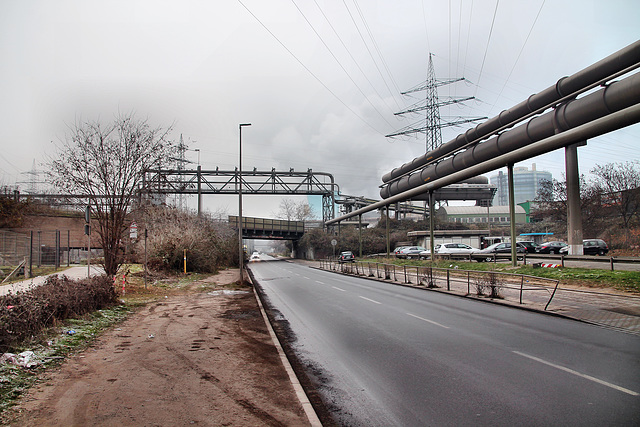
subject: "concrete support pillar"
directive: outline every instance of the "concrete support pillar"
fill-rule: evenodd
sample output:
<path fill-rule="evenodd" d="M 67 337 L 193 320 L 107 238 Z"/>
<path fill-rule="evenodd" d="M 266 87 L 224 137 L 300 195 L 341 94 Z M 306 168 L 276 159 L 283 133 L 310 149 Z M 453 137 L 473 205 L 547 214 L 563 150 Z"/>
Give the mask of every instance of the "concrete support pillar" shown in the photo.
<path fill-rule="evenodd" d="M 566 176 L 567 198 L 567 232 L 570 255 L 583 255 L 583 235 L 581 209 L 579 175 L 577 150 L 578 146 L 586 145 L 586 141 L 565 147 L 565 164 Z"/>
<path fill-rule="evenodd" d="M 432 263 L 434 260 L 434 239 L 435 217 L 434 202 L 433 191 L 429 191 L 429 211 L 430 233 L 430 252 L 431 256 L 430 258 Z"/>
<path fill-rule="evenodd" d="M 359 227 L 359 258 L 362 258 L 362 215 L 358 215 L 358 220 L 359 224 L 358 229 Z"/>
<path fill-rule="evenodd" d="M 386 214 L 385 218 L 386 242 L 387 257 L 391 256 L 390 255 L 390 240 L 389 219 L 389 206 L 388 204 L 385 208 Z"/>
<path fill-rule="evenodd" d="M 512 266 L 517 266 L 517 255 L 516 234 L 516 230 L 515 221 L 516 223 L 515 206 L 514 179 L 513 172 L 513 164 L 509 164 L 507 167 L 508 171 L 508 181 L 509 201 L 510 223 L 511 247 L 511 254 Z"/>

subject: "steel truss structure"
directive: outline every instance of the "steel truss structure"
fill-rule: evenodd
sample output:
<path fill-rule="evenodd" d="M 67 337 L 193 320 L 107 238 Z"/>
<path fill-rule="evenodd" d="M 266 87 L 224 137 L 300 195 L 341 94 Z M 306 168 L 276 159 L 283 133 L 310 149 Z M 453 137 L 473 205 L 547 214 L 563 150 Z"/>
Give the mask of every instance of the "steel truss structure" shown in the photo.
<path fill-rule="evenodd" d="M 339 193 L 339 188 L 331 174 L 323 172 L 313 172 L 310 168 L 305 172 L 297 172 L 292 169 L 288 171 L 276 171 L 274 167 L 271 171 L 258 170 L 242 171 L 240 175 L 237 170 L 202 170 L 199 165 L 196 170 L 167 170 L 159 169 L 146 171 L 141 191 L 142 195 L 149 196 L 153 194 L 187 194 L 198 195 L 198 212 L 201 206 L 201 196 L 205 194 L 238 194 L 241 185 L 243 195 L 322 195 L 322 209 L 323 221 L 333 219 L 335 215 L 335 195 Z"/>

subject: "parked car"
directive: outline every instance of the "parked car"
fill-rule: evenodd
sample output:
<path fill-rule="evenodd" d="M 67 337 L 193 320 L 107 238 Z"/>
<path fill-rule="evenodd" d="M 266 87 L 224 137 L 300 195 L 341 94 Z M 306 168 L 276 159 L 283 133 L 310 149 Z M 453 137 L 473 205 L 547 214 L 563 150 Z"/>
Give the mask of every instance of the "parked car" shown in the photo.
<path fill-rule="evenodd" d="M 561 249 L 568 246 L 567 243 L 558 241 L 548 242 L 543 243 L 536 248 L 536 253 L 543 254 L 559 254 Z"/>
<path fill-rule="evenodd" d="M 511 243 L 496 243 L 484 249 L 472 253 L 477 254 L 486 255 L 486 257 L 479 257 L 475 258 L 478 262 L 487 261 L 491 261 L 493 258 L 493 254 L 504 254 L 511 253 Z M 526 247 L 518 241 L 516 244 L 516 253 L 522 253 L 526 252 Z"/>
<path fill-rule="evenodd" d="M 525 246 L 525 252 L 529 253 L 533 253 L 537 252 L 535 250 L 538 245 L 536 243 L 529 241 L 522 241 L 516 243 L 521 244 L 524 246 Z"/>
<path fill-rule="evenodd" d="M 400 251 L 396 253 L 396 257 L 399 258 L 411 259 L 412 258 L 420 258 L 420 253 L 426 250 L 424 247 L 418 246 L 405 246 L 407 247 L 403 247 Z"/>
<path fill-rule="evenodd" d="M 339 264 L 340 263 L 349 262 L 355 262 L 355 258 L 354 254 L 350 251 L 345 251 L 341 253 L 338 259 Z"/>
<path fill-rule="evenodd" d="M 587 239 L 583 241 L 583 255 L 604 255 L 608 253 L 609 249 L 607 243 L 600 239 Z M 568 254 L 569 250 L 569 246 L 567 245 L 560 250 L 560 253 L 564 254 Z"/>
<path fill-rule="evenodd" d="M 461 243 L 444 243 L 434 247 L 434 251 L 439 254 L 468 254 L 479 251 L 479 248 L 474 248 L 468 245 Z M 426 252 L 430 253 L 429 251 Z"/>
<path fill-rule="evenodd" d="M 397 246 L 393 251 L 393 253 L 397 258 L 402 249 L 406 248 L 406 246 Z"/>

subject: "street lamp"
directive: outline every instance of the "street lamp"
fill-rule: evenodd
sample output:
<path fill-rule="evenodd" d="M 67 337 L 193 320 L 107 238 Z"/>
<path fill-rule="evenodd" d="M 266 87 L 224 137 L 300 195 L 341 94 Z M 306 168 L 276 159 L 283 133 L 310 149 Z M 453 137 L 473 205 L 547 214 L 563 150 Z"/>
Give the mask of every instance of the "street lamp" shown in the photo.
<path fill-rule="evenodd" d="M 238 222 L 239 255 L 240 284 L 244 283 L 243 282 L 243 252 L 242 225 L 243 224 L 242 217 L 242 127 L 251 126 L 250 123 L 239 124 L 239 157 L 238 180 L 239 207 Z"/>

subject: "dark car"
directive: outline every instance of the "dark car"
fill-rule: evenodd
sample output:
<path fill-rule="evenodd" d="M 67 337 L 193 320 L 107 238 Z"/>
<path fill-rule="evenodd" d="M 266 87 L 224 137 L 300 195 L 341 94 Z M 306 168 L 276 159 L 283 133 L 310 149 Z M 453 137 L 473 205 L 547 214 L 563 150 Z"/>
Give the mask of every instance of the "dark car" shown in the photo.
<path fill-rule="evenodd" d="M 609 249 L 607 243 L 600 239 L 587 239 L 583 241 L 583 253 L 586 255 L 604 255 L 608 253 Z"/>
<path fill-rule="evenodd" d="M 493 259 L 492 254 L 504 254 L 511 253 L 511 243 L 506 243 L 496 243 L 484 249 L 472 253 L 475 255 L 477 254 L 486 255 L 488 256 L 484 257 L 473 257 L 480 262 L 485 261 L 489 261 Z M 519 242 L 516 242 L 516 253 L 522 253 L 526 252 L 526 247 Z"/>
<path fill-rule="evenodd" d="M 609 249 L 607 243 L 600 239 L 587 239 L 583 241 L 583 255 L 604 255 L 608 253 Z M 569 247 L 567 245 L 559 252 L 567 255 Z"/>
<path fill-rule="evenodd" d="M 528 253 L 533 253 L 537 252 L 535 250 L 538 245 L 533 242 L 529 241 L 522 241 L 517 243 L 520 245 L 520 244 L 523 245 L 525 248 L 525 252 Z"/>
<path fill-rule="evenodd" d="M 552 242 L 546 242 L 541 244 L 535 249 L 536 253 L 543 254 L 559 254 L 561 249 L 568 246 L 567 243 L 558 241 Z"/>
<path fill-rule="evenodd" d="M 338 259 L 338 260 L 340 263 L 349 262 L 355 262 L 355 258 L 354 254 L 350 251 L 344 251 L 343 253 L 342 251 Z"/>

